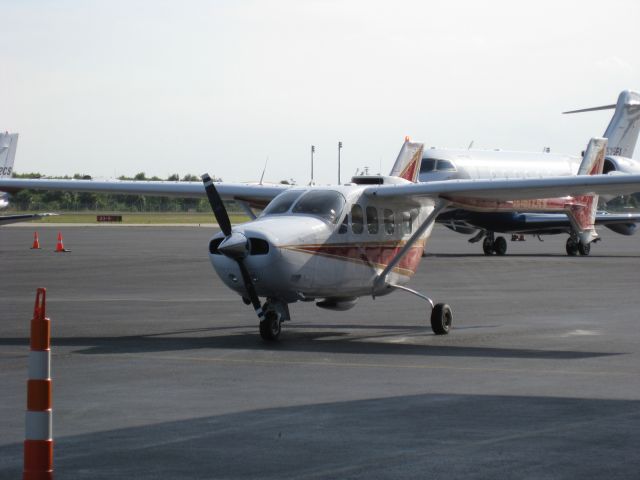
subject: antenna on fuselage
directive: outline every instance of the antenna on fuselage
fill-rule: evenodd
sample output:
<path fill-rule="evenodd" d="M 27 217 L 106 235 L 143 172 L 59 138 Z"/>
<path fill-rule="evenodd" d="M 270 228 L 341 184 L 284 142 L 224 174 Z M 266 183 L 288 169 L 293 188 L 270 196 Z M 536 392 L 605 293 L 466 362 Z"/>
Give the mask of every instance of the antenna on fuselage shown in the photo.
<path fill-rule="evenodd" d="M 473 146 L 474 144 L 474 140 L 472 140 L 469 145 L 468 148 L 469 151 Z"/>
<path fill-rule="evenodd" d="M 341 150 L 343 145 L 341 140 L 338 143 L 338 185 L 342 184 L 341 183 Z"/>
<path fill-rule="evenodd" d="M 315 146 L 313 145 L 311 145 L 311 177 L 309 185 L 311 185 L 310 186 L 314 184 L 314 160 Z"/>
<path fill-rule="evenodd" d="M 268 156 L 267 156 L 263 170 L 262 174 L 260 178 L 259 184 L 261 185 L 263 184 L 263 180 L 266 170 L 269 158 Z"/>

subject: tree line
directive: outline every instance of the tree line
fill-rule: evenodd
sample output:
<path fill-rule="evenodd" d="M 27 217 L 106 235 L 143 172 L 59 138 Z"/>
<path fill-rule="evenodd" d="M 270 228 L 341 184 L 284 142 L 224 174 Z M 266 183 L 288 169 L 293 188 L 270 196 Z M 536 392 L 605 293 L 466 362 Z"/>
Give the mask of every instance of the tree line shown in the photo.
<path fill-rule="evenodd" d="M 160 197 L 141 195 L 129 195 L 102 193 L 90 193 L 55 191 L 23 190 L 11 196 L 11 207 L 17 211 L 100 211 L 127 212 L 210 212 L 211 208 L 206 198 L 186 198 Z M 165 179 L 155 176 L 148 178 L 143 171 L 132 177 L 120 176 L 118 180 L 149 181 L 168 181 L 201 182 L 200 176 L 189 174 L 182 176 L 176 173 Z M 39 173 L 15 173 L 11 176 L 18 178 L 37 179 L 46 177 Z M 61 179 L 91 180 L 92 176 L 81 174 L 74 174 L 73 176 L 55 177 Z M 213 181 L 222 181 L 214 176 Z M 234 211 L 233 205 L 229 205 L 230 209 Z"/>

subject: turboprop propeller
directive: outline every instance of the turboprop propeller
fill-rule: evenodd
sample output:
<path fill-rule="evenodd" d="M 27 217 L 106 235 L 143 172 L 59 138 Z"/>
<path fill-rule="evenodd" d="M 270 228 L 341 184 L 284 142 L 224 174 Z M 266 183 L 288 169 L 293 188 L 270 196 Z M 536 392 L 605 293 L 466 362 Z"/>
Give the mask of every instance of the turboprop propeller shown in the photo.
<path fill-rule="evenodd" d="M 226 208 L 209 175 L 206 173 L 201 177 L 204 185 L 208 200 L 212 208 L 215 217 L 225 237 L 221 243 L 217 247 L 220 253 L 237 262 L 240 270 L 244 286 L 247 292 L 249 299 L 261 322 L 261 328 L 265 318 L 265 314 L 244 260 L 250 251 L 250 244 L 248 239 L 240 232 L 233 232 L 231 224 Z M 270 328 L 280 328 L 279 322 L 275 321 L 276 325 Z"/>

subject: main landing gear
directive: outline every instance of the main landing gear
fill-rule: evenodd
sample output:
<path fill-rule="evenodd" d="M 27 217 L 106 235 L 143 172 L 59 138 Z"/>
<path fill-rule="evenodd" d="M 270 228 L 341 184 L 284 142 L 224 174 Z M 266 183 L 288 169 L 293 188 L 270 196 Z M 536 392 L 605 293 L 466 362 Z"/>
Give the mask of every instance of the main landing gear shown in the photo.
<path fill-rule="evenodd" d="M 448 334 L 452 324 L 453 317 L 451 309 L 449 305 L 441 303 L 434 305 L 432 310 L 430 319 L 433 332 L 437 335 L 444 335 Z"/>
<path fill-rule="evenodd" d="M 487 232 L 487 233 L 483 241 L 483 250 L 485 255 L 490 255 L 494 254 L 501 256 L 505 255 L 507 251 L 507 243 L 504 237 L 500 236 L 496 238 L 493 232 Z"/>
<path fill-rule="evenodd" d="M 566 249 L 567 255 L 571 256 L 575 256 L 579 254 L 582 256 L 589 256 L 591 248 L 591 243 L 584 244 L 575 236 L 570 236 L 567 240 L 566 245 Z"/>
<path fill-rule="evenodd" d="M 412 294 L 428 302 L 431 308 L 431 312 L 430 321 L 433 332 L 437 335 L 447 335 L 452 327 L 453 316 L 451 308 L 449 305 L 442 303 L 434 304 L 432 299 L 421 293 L 405 286 L 388 284 L 387 288 L 392 288 L 404 291 Z"/>

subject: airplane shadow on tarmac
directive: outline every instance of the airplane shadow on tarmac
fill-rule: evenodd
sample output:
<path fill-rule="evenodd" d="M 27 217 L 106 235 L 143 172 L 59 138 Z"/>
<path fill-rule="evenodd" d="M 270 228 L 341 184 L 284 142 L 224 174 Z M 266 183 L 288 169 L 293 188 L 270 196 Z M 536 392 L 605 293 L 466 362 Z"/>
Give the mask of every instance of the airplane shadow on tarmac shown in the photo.
<path fill-rule="evenodd" d="M 441 394 L 420 394 L 371 399 L 267 408 L 113 429 L 102 419 L 97 432 L 55 438 L 55 476 L 78 479 L 135 478 L 139 480 L 162 478 L 260 478 L 266 480 L 288 478 L 344 478 L 355 479 L 388 478 L 576 478 L 584 479 L 636 478 L 640 468 L 637 446 L 640 442 L 640 402 L 636 400 L 612 400 L 556 397 Z M 0 446 L 0 478 L 20 478 L 22 466 L 22 443 Z M 105 415 L 99 408 L 84 413 L 83 422 L 93 425 L 94 416 Z M 140 398 L 140 406 L 155 397 L 147 394 Z M 118 419 L 120 424 L 137 420 L 126 416 Z"/>
<path fill-rule="evenodd" d="M 511 358 L 572 360 L 617 355 L 622 352 L 601 352 L 485 347 L 431 344 L 431 340 L 442 341 L 442 337 L 426 334 L 424 327 L 387 327 L 394 332 L 371 333 L 384 327 L 367 327 L 341 324 L 337 325 L 294 325 L 285 327 L 278 342 L 266 342 L 261 340 L 256 327 L 226 327 L 206 328 L 139 335 L 104 337 L 54 337 L 51 346 L 78 347 L 73 353 L 92 354 L 114 354 L 216 349 L 271 351 L 311 352 L 334 354 L 408 355 L 448 357 Z M 26 346 L 30 341 L 25 338 L 0 338 L 0 345 Z M 355 334 L 344 330 L 365 329 L 370 333 Z M 195 333 L 205 334 L 215 332 L 208 336 L 183 336 Z"/>

